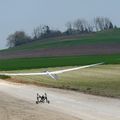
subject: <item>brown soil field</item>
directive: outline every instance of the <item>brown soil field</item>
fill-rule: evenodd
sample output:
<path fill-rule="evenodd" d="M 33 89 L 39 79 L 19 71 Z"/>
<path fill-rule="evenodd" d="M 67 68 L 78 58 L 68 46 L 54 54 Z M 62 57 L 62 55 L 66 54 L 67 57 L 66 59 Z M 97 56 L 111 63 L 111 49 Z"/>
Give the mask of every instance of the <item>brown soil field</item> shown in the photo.
<path fill-rule="evenodd" d="M 67 56 L 82 55 L 98 55 L 113 54 L 119 54 L 120 52 L 120 44 L 115 44 L 116 43 L 112 44 L 107 44 L 87 45 L 83 45 L 71 47 L 51 48 L 38 49 L 34 50 L 25 50 L 13 51 L 5 52 L 7 51 L 0 52 L 0 59 L 15 58 L 33 57 L 42 57 L 57 56 Z"/>

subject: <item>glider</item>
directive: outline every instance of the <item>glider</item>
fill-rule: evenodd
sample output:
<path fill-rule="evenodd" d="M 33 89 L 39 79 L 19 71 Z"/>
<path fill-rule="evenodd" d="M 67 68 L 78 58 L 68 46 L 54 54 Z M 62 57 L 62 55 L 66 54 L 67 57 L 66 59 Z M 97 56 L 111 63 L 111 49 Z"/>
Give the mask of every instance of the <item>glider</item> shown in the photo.
<path fill-rule="evenodd" d="M 60 74 L 66 72 L 77 70 L 81 69 L 95 66 L 103 64 L 103 61 L 102 63 L 98 63 L 89 65 L 82 66 L 73 68 L 61 70 L 51 72 L 47 71 L 38 73 L 1 73 L 0 75 L 13 76 L 34 76 L 39 75 L 37 76 L 42 75 L 46 75 L 50 77 L 55 80 L 57 80 L 58 79 L 57 74 Z"/>

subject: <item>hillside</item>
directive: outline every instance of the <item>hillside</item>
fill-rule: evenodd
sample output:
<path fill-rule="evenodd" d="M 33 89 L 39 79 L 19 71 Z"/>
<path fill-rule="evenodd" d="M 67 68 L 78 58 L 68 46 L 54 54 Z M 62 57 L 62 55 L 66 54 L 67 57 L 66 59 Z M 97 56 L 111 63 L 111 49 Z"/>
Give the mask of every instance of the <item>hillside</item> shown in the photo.
<path fill-rule="evenodd" d="M 120 30 L 116 29 L 118 30 L 112 30 L 95 33 L 90 34 L 86 35 L 76 36 L 70 36 L 63 38 L 55 38 L 47 39 L 36 41 L 26 44 L 16 47 L 0 51 L 0 59 L 12 58 L 16 58 L 33 57 L 42 57 L 61 56 L 69 56 L 90 55 L 94 55 L 119 54 L 120 52 Z"/>
<path fill-rule="evenodd" d="M 76 37 L 72 36 L 67 37 L 63 38 L 46 39 L 46 40 L 37 41 L 27 44 L 17 47 L 0 51 L 0 70 L 8 70 L 23 69 L 42 68 L 52 67 L 67 66 L 83 65 L 95 63 L 100 62 L 105 62 L 105 64 L 119 64 L 120 62 L 120 30 L 109 30 L 111 31 L 100 32 L 87 35 L 77 36 Z"/>

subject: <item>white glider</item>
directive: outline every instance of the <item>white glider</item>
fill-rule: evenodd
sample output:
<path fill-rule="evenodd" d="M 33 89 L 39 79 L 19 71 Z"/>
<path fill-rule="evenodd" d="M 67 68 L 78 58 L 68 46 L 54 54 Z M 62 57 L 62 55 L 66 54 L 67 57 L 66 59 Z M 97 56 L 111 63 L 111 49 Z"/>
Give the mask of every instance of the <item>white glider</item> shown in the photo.
<path fill-rule="evenodd" d="M 66 72 L 77 70 L 81 69 L 95 66 L 103 64 L 103 61 L 102 63 L 98 63 L 89 65 L 82 66 L 69 69 L 60 70 L 51 72 L 48 71 L 39 73 L 1 73 L 0 75 L 13 76 L 31 76 L 42 75 L 46 75 L 56 80 L 57 78 L 57 74 L 60 74 Z"/>

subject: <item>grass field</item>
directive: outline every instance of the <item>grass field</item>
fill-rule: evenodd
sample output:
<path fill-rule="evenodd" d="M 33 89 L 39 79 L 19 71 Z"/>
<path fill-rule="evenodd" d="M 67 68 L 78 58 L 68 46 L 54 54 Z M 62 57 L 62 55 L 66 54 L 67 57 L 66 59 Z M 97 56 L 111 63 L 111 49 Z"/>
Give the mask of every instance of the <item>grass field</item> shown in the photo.
<path fill-rule="evenodd" d="M 105 62 L 105 64 L 120 64 L 120 55 L 98 55 L 88 56 L 90 55 L 86 56 L 85 55 L 81 56 L 77 56 L 61 57 L 52 57 L 36 58 L 24 58 L 14 59 L 0 60 L 0 68 L 1 72 L 3 70 L 14 70 L 25 69 L 42 68 L 53 67 L 68 66 L 72 66 L 81 65 L 92 64 L 100 62 Z"/>
<path fill-rule="evenodd" d="M 65 89 L 69 89 L 83 92 L 92 94 L 105 96 L 114 97 L 120 98 L 120 64 L 116 65 L 101 65 L 89 68 L 87 68 L 75 71 L 64 73 L 59 75 L 59 80 L 56 81 L 46 76 L 29 76 L 13 77 L 13 81 L 18 82 L 28 83 L 45 86 L 52 87 L 60 88 Z M 46 69 L 32 69 L 30 70 L 26 70 L 8 71 L 9 72 L 38 72 L 43 71 Z M 71 68 L 72 66 L 70 67 L 66 67 L 48 68 L 47 70 L 52 71 L 62 69 Z"/>

